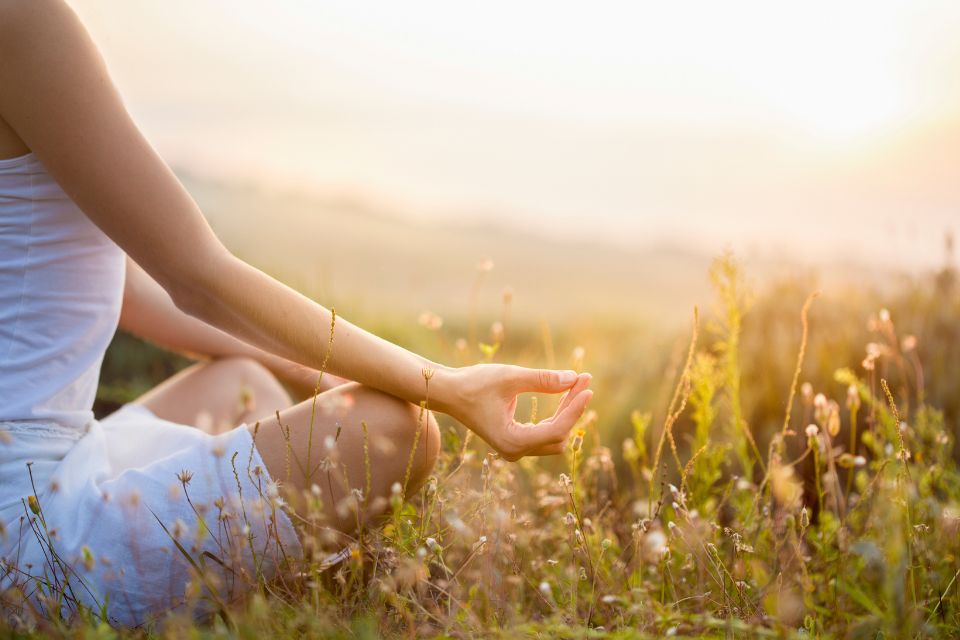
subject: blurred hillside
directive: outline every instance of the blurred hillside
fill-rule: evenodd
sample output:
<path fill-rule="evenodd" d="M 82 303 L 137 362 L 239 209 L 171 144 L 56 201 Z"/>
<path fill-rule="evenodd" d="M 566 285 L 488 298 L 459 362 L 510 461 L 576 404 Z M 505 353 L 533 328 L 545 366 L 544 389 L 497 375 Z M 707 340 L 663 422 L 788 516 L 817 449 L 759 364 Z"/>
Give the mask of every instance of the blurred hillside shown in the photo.
<path fill-rule="evenodd" d="M 693 306 L 709 299 L 708 267 L 713 256 L 679 244 L 652 241 L 625 248 L 623 238 L 611 238 L 609 245 L 592 240 L 578 241 L 552 236 L 547 228 L 541 235 L 496 223 L 480 224 L 476 212 L 464 212 L 461 223 L 411 218 L 382 203 L 353 196 L 325 196 L 240 183 L 220 182 L 186 174 L 181 177 L 224 243 L 239 256 L 326 305 L 335 306 L 347 317 L 404 317 L 413 320 L 426 309 L 445 317 L 466 319 L 475 301 L 477 309 L 498 309 L 505 288 L 513 292 L 512 314 L 516 320 L 565 324 L 571 321 L 626 325 L 654 330 L 669 329 L 687 318 Z M 843 255 L 807 264 L 759 250 L 741 257 L 755 285 L 801 275 L 821 288 L 855 282 L 863 286 L 889 287 L 899 273 L 878 258 L 875 264 L 860 264 Z M 478 264 L 493 263 L 489 273 L 479 274 Z M 589 235 L 591 220 L 583 219 L 584 236 Z"/>

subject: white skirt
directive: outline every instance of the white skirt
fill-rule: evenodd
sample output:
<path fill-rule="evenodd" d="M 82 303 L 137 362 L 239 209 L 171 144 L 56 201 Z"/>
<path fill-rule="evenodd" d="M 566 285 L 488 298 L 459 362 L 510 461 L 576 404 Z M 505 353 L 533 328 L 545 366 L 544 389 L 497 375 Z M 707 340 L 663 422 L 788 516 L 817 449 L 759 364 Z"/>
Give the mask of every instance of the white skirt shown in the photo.
<path fill-rule="evenodd" d="M 199 429 L 162 420 L 140 405 L 127 405 L 101 421 L 92 421 L 83 432 L 44 422 L 0 423 L 0 591 L 7 591 L 1 605 L 7 616 L 24 615 L 23 606 L 39 615 L 67 617 L 81 605 L 117 624 L 138 625 L 175 608 L 203 614 L 215 611 L 262 577 L 268 577 L 302 555 L 299 539 L 245 425 L 214 437 Z"/>

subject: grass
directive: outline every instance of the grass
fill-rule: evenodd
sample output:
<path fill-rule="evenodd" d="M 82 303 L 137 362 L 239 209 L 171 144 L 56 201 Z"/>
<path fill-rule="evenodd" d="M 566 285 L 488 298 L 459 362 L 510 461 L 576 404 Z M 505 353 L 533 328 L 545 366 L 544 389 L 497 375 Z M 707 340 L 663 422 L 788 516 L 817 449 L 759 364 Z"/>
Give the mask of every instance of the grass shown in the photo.
<path fill-rule="evenodd" d="M 718 304 L 674 341 L 656 348 L 629 340 L 629 326 L 590 338 L 567 327 L 523 326 L 502 310 L 488 339 L 476 320 L 433 322 L 390 337 L 451 363 L 484 359 L 567 366 L 563 353 L 595 374 L 597 396 L 561 459 L 504 462 L 455 424 L 442 421 L 442 453 L 430 481 L 407 501 L 403 485 L 391 496 L 385 525 L 361 530 L 344 562 L 328 568 L 329 543 L 319 535 L 308 541 L 306 562 L 293 564 L 276 580 L 252 576 L 246 595 L 206 621 L 173 614 L 144 630 L 114 630 L 89 612 L 70 621 L 45 622 L 26 618 L 5 633 L 94 637 L 620 637 L 794 637 L 907 638 L 960 636 L 960 480 L 955 453 L 960 373 L 960 301 L 953 268 L 879 293 L 852 289 L 810 297 L 814 283 L 787 279 L 752 295 L 734 258 L 723 256 L 711 271 Z M 105 365 L 104 404 L 123 396 L 110 378 L 128 374 L 109 359 L 131 360 L 142 348 L 121 338 Z M 307 522 L 323 521 L 318 499 L 310 494 L 286 497 Z M 552 398 L 531 398 L 519 411 L 547 415 Z M 149 366 L 178 366 L 152 352 Z M 336 474 L 336 461 L 326 459 L 319 469 Z M 479 347 L 457 340 L 475 333 Z"/>

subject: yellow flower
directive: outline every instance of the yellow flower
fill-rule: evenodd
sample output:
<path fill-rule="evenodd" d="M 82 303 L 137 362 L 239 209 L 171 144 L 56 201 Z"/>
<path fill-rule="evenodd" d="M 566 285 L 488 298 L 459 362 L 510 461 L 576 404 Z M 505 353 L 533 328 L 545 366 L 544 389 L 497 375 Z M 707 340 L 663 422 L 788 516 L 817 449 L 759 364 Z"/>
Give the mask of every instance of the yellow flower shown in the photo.
<path fill-rule="evenodd" d="M 40 507 L 39 502 L 35 495 L 29 495 L 28 498 L 28 504 L 31 511 L 35 514 L 40 515 Z"/>

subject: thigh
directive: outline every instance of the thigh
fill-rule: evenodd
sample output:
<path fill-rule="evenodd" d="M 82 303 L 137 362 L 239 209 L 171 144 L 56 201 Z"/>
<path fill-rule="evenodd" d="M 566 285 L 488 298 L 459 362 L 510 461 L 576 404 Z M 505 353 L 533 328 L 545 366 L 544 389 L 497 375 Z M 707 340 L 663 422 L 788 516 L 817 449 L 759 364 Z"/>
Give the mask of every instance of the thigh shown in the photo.
<path fill-rule="evenodd" d="M 175 375 L 133 402 L 152 411 L 156 416 L 175 423 L 196 426 L 212 433 L 219 433 L 256 418 L 290 407 L 292 401 L 280 383 L 265 367 L 252 359 L 239 357 L 220 359 L 191 366 Z"/>

